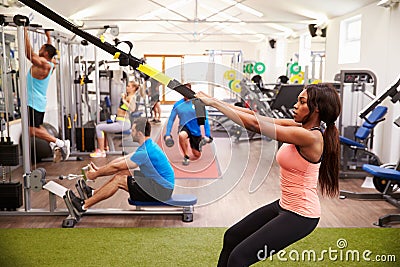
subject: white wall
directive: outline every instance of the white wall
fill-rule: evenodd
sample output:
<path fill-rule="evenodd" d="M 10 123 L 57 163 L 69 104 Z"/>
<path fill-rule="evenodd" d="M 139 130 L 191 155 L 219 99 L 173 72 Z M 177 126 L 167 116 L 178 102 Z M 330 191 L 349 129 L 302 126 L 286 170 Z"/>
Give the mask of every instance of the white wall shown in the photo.
<path fill-rule="evenodd" d="M 221 43 L 215 42 L 167 42 L 163 43 L 155 42 L 135 42 L 135 49 L 132 54 L 138 57 L 142 56 L 145 54 L 178 54 L 182 55 L 189 54 L 202 54 L 206 52 L 206 50 L 242 50 L 244 55 L 244 59 L 251 59 L 255 58 L 257 54 L 254 48 L 254 44 L 250 43 L 232 42 L 228 43 L 220 42 Z"/>
<path fill-rule="evenodd" d="M 268 41 L 264 43 L 260 43 L 255 47 L 258 52 L 259 56 L 258 60 L 262 62 L 266 65 L 266 71 L 263 76 L 264 83 L 275 83 L 278 77 L 286 74 L 286 62 L 288 45 L 287 41 L 283 38 L 277 38 L 276 41 L 275 48 L 271 48 Z"/>
<path fill-rule="evenodd" d="M 382 8 L 373 4 L 355 12 L 333 19 L 329 23 L 326 41 L 326 54 L 325 81 L 332 81 L 335 74 L 342 69 L 370 69 L 378 76 L 378 93 L 384 91 L 400 77 L 400 68 L 398 64 L 400 57 L 398 46 L 400 42 L 400 10 L 398 5 L 391 9 Z M 294 53 L 298 53 L 299 46 L 298 39 L 289 41 L 278 38 L 275 49 L 271 49 L 267 41 L 260 43 L 234 42 L 230 43 L 219 42 L 166 42 L 162 43 L 156 42 L 135 42 L 135 50 L 131 53 L 137 57 L 141 57 L 145 54 L 202 54 L 208 49 L 242 50 L 244 60 L 252 60 L 261 61 L 266 64 L 267 70 L 263 77 L 265 83 L 274 83 L 277 77 L 285 73 L 286 64 Z M 362 14 L 362 32 L 361 61 L 356 64 L 338 64 L 338 50 L 340 21 L 358 14 Z M 389 100 L 383 103 L 389 107 L 389 113 L 386 121 L 379 126 L 376 134 L 375 150 L 384 162 L 397 160 L 400 156 L 400 129 L 391 122 L 400 115 L 399 103 L 395 108 Z M 50 88 L 55 88 L 55 75 L 53 75 L 48 95 L 49 103 L 46 114 L 45 120 L 56 126 L 58 119 L 56 115 L 57 111 L 56 92 Z M 99 50 L 99 59 L 112 59 L 112 56 Z M 50 25 L 47 20 L 42 25 Z"/>
<path fill-rule="evenodd" d="M 329 23 L 327 34 L 326 51 L 326 66 L 325 77 L 327 81 L 332 81 L 335 74 L 340 72 L 341 69 L 365 69 L 370 70 L 376 74 L 377 78 L 377 93 L 385 91 L 400 78 L 400 68 L 397 63 L 400 62 L 399 44 L 400 42 L 400 9 L 398 5 L 390 9 L 377 6 L 375 3 L 360 10 L 332 20 Z M 395 106 L 388 100 L 382 104 L 388 106 L 389 110 L 386 121 L 377 126 L 374 150 L 380 157 L 383 162 L 396 162 L 400 156 L 400 128 L 395 126 L 392 122 L 400 115 L 399 102 Z M 339 34 L 340 22 L 344 19 L 360 14 L 363 15 L 362 16 L 361 51 L 360 62 L 351 64 L 338 64 Z"/>

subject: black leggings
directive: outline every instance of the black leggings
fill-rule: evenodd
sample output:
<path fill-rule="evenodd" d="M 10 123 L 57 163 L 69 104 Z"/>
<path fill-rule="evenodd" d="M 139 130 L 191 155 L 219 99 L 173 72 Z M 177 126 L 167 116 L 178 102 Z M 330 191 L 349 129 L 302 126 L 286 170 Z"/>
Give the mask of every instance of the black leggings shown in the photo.
<path fill-rule="evenodd" d="M 225 232 L 223 246 L 218 262 L 218 266 L 248 266 L 268 257 L 278 252 L 293 243 L 301 239 L 311 233 L 316 227 L 320 218 L 308 218 L 287 210 L 282 209 L 279 205 L 279 200 L 274 202 L 258 209 L 247 216 L 236 224 L 231 227 Z"/>

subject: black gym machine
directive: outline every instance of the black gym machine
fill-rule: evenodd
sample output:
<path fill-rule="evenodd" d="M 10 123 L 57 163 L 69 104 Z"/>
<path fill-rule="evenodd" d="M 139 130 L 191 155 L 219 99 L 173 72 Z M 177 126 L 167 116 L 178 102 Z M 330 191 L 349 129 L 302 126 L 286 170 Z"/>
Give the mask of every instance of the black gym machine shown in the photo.
<path fill-rule="evenodd" d="M 69 214 L 69 217 L 63 222 L 63 226 L 70 227 L 79 220 L 80 215 L 71 212 L 71 203 L 64 199 L 69 212 L 56 209 L 55 195 L 61 196 L 63 189 L 56 183 L 46 181 L 46 172 L 44 168 L 39 168 L 31 172 L 30 161 L 29 157 L 30 153 L 27 114 L 27 110 L 24 107 L 21 112 L 22 137 L 23 161 L 23 185 L 19 182 L 16 194 L 15 204 L 10 209 L 15 211 L 7 211 L 7 215 L 54 215 Z M 120 66 L 130 66 L 147 78 L 151 77 L 156 80 L 181 94 L 189 99 L 195 98 L 195 92 L 183 85 L 178 81 L 169 77 L 149 66 L 142 60 L 120 50 L 115 46 L 103 41 L 96 37 L 80 29 L 73 24 L 38 2 L 33 0 L 21 0 L 21 2 L 35 10 L 51 20 L 103 50 L 113 55 L 119 62 Z M 46 188 L 50 193 L 50 211 L 33 211 L 31 208 L 31 191 L 41 190 Z M 13 166 L 19 164 L 15 159 L 19 159 L 19 154 L 18 145 L 14 145 L 8 141 L 3 142 L 3 137 L 1 145 L 2 152 L 10 150 L 12 157 L 3 157 L 6 153 L 2 153 L 1 165 Z M 18 29 L 17 35 L 20 49 L 19 53 L 24 55 L 24 36 L 23 27 L 29 25 L 29 19 L 25 16 L 17 15 L 12 19 Z M 194 99 L 196 114 L 199 124 L 204 125 L 205 117 L 205 106 L 200 100 Z M 21 106 L 27 107 L 26 83 L 25 79 L 20 79 L 21 97 Z M 20 64 L 20 73 L 26 73 L 26 68 L 24 64 Z M 18 208 L 22 206 L 22 198 L 25 212 L 19 213 Z M 7 146 L 4 149 L 3 145 Z"/>
<path fill-rule="evenodd" d="M 400 194 L 395 192 L 400 188 L 400 160 L 396 163 L 390 164 L 384 164 L 380 166 L 368 164 L 363 165 L 363 170 L 373 175 L 373 182 L 375 189 L 380 193 L 366 193 L 352 192 L 344 190 L 340 190 L 340 198 L 343 199 L 347 198 L 363 200 L 385 200 L 394 206 L 400 209 Z M 392 103 L 400 102 L 400 92 L 398 88 L 400 85 L 400 77 L 399 80 L 388 89 L 378 96 L 360 112 L 360 117 L 365 119 L 372 110 L 373 110 L 386 99 L 390 97 Z M 400 222 L 400 214 L 390 214 L 380 217 L 375 225 L 383 227 L 388 227 L 393 222 Z M 400 116 L 393 123 L 400 128 Z"/>
<path fill-rule="evenodd" d="M 14 144 L 12 140 L 11 140 L 9 127 L 10 121 L 13 117 L 11 114 L 13 113 L 12 109 L 13 107 L 11 99 L 13 95 L 8 82 L 7 68 L 7 60 L 10 53 L 9 45 L 7 48 L 6 45 L 6 35 L 4 31 L 4 27 L 11 23 L 6 16 L 0 14 L 0 25 L 2 29 L 1 33 L 2 51 L 2 58 L 1 91 L 4 98 L 0 99 L 1 105 L 0 130 L 1 134 L 0 143 L 0 167 L 1 171 L 0 194 L 0 210 L 12 211 L 22 206 L 22 184 L 19 182 L 12 182 L 11 175 L 11 167 L 19 165 L 19 151 L 18 144 Z M 6 131 L 6 135 L 2 134 Z M 8 37 L 9 40 L 12 37 Z"/>
<path fill-rule="evenodd" d="M 195 98 L 195 92 L 185 86 L 176 80 L 168 77 L 161 72 L 147 65 L 143 59 L 139 59 L 133 56 L 129 53 L 124 52 L 108 42 L 104 42 L 99 38 L 80 29 L 75 25 L 37 1 L 33 0 L 18 0 L 21 2 L 54 22 L 101 49 L 114 56 L 114 58 L 118 59 L 120 66 L 130 66 L 134 69 L 142 73 L 147 79 L 151 77 L 170 88 L 176 91 L 189 99 Z M 205 115 L 205 105 L 199 100 L 195 100 L 194 103 L 198 120 L 201 125 L 204 125 Z M 124 41 L 129 45 L 130 41 Z"/>
<path fill-rule="evenodd" d="M 335 77 L 336 85 L 342 105 L 342 111 L 337 121 L 337 126 L 341 136 L 341 151 L 340 170 L 339 177 L 344 178 L 365 178 L 367 173 L 362 170 L 363 163 L 376 164 L 380 165 L 380 158 L 372 152 L 373 144 L 373 128 L 380 122 L 384 120 L 385 112 L 373 111 L 377 105 L 361 116 L 360 111 L 376 98 L 377 82 L 377 77 L 372 71 L 368 70 L 341 70 Z M 366 117 L 373 112 L 375 114 L 371 117 L 376 117 L 377 120 L 369 123 L 368 131 L 363 131 L 363 126 L 368 118 Z M 360 144 L 352 143 L 356 142 Z"/>

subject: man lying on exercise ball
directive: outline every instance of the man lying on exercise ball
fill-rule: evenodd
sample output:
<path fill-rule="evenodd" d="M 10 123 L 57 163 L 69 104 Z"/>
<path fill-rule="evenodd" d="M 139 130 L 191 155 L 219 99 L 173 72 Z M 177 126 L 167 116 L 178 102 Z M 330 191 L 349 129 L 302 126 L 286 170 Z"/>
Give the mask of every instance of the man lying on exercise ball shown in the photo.
<path fill-rule="evenodd" d="M 118 158 L 101 167 L 98 167 L 92 163 L 88 167 L 83 169 L 84 176 L 89 180 L 94 180 L 100 177 L 105 176 L 114 175 L 109 181 L 100 188 L 96 190 L 87 185 L 83 179 L 79 179 L 76 186 L 81 197 L 77 197 L 71 190 L 66 191 L 66 196 L 72 204 L 77 212 L 83 212 L 95 204 L 108 198 L 115 194 L 119 188 L 129 192 L 131 200 L 144 201 L 163 201 L 167 200 L 171 197 L 174 187 L 174 172 L 166 156 L 159 146 L 150 138 L 151 129 L 151 125 L 146 118 L 139 118 L 132 124 L 131 133 L 133 141 L 138 142 L 139 146 L 136 151 L 124 157 Z M 141 170 L 132 171 L 137 168 Z"/>

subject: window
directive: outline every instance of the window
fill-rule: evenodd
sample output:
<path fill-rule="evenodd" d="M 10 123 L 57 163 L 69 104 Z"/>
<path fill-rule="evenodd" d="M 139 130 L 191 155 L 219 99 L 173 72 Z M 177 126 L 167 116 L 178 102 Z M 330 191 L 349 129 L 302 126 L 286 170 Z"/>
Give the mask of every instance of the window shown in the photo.
<path fill-rule="evenodd" d="M 361 32 L 361 15 L 358 15 L 342 21 L 340 25 L 339 53 L 338 60 L 338 64 L 356 63 L 360 61 L 360 54 Z"/>
<path fill-rule="evenodd" d="M 144 55 L 147 64 L 164 73 L 168 76 L 179 81 L 182 81 L 182 67 L 183 55 Z M 171 104 L 183 97 L 177 92 L 169 88 L 164 85 L 160 86 L 160 100 L 162 104 Z"/>
<path fill-rule="evenodd" d="M 300 66 L 308 66 L 311 61 L 311 38 L 310 34 L 306 33 L 307 34 L 300 35 L 299 55 L 299 59 L 298 62 Z"/>

